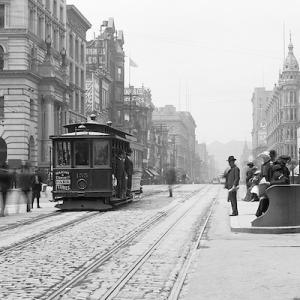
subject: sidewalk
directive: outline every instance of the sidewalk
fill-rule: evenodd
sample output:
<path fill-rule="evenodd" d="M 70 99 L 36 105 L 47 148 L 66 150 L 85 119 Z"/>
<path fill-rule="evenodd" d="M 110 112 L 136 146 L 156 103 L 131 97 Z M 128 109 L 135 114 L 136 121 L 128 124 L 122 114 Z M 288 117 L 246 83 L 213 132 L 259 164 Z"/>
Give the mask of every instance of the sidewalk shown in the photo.
<path fill-rule="evenodd" d="M 29 214 L 26 210 L 26 202 L 24 197 L 18 190 L 13 190 L 8 194 L 7 203 L 5 211 L 5 217 L 0 217 L 0 229 L 9 225 L 18 223 L 22 223 L 30 219 L 38 217 L 38 216 L 48 214 L 57 210 L 58 209 L 54 207 L 56 203 L 48 201 L 53 198 L 51 193 L 52 187 L 47 187 L 46 191 L 41 193 L 40 204 L 41 208 L 37 210 L 37 204 L 35 198 L 34 207 Z"/>
<path fill-rule="evenodd" d="M 208 299 L 217 300 L 261 300 L 270 299 L 275 300 L 300 299 L 300 290 L 299 286 L 300 270 L 297 263 L 300 259 L 300 234 L 267 234 L 239 233 L 231 232 L 229 215 L 230 211 L 230 204 L 226 201 L 227 195 L 225 189 L 220 195 L 212 216 L 206 236 L 200 246 L 188 275 L 181 299 L 186 300 Z M 248 211 L 249 215 L 245 214 L 245 220 L 252 220 L 257 202 L 248 206 L 246 202 L 238 201 L 238 206 L 241 213 Z"/>

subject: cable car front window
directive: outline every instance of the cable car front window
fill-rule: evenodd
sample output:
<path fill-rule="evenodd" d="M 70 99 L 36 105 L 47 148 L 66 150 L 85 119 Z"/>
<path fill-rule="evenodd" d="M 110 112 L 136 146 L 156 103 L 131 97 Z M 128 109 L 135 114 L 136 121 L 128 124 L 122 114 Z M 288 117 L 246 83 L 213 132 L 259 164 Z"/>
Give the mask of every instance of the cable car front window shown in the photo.
<path fill-rule="evenodd" d="M 109 148 L 108 141 L 94 141 L 94 165 L 97 166 L 108 166 L 109 164 Z"/>
<path fill-rule="evenodd" d="M 66 141 L 58 141 L 56 145 L 56 161 L 55 159 L 56 165 L 57 167 L 64 166 L 70 166 L 71 164 L 71 147 L 70 142 Z"/>
<path fill-rule="evenodd" d="M 88 166 L 89 164 L 89 142 L 85 141 L 79 141 L 74 143 L 75 157 L 75 165 L 78 166 Z"/>

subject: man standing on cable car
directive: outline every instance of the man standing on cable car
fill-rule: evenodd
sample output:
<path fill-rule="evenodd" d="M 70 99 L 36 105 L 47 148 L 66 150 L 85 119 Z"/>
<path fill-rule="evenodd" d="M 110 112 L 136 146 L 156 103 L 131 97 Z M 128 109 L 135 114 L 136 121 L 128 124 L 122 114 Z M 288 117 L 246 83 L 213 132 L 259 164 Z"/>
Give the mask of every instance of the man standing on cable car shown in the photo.
<path fill-rule="evenodd" d="M 125 178 L 126 172 L 125 174 L 124 159 L 124 151 L 120 149 L 118 152 L 116 159 L 116 174 L 117 184 L 116 197 L 122 199 L 124 198 L 125 186 Z"/>
<path fill-rule="evenodd" d="M 126 152 L 125 162 L 124 163 L 125 167 L 125 171 L 127 175 L 127 185 L 126 196 L 130 196 L 131 194 L 132 183 L 133 167 L 133 163 L 130 156 L 131 156 L 132 152 L 131 148 L 129 148 Z"/>

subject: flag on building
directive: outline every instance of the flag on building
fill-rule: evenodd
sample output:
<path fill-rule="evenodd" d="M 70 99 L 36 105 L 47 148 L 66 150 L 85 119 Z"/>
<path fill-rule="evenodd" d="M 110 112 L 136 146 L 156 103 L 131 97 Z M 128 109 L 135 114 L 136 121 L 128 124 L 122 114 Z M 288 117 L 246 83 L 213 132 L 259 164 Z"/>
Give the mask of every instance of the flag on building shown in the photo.
<path fill-rule="evenodd" d="M 138 67 L 138 66 L 129 56 L 129 63 L 130 67 Z"/>

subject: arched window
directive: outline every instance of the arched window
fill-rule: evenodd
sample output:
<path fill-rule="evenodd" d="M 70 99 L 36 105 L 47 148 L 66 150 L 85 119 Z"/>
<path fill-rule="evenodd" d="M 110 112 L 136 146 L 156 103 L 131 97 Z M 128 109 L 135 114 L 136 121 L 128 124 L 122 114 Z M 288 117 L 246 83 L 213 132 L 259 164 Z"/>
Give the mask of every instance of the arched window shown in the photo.
<path fill-rule="evenodd" d="M 0 71 L 3 71 L 4 67 L 4 50 L 2 46 L 0 46 Z"/>
<path fill-rule="evenodd" d="M 34 152 L 35 144 L 33 136 L 30 136 L 29 140 L 28 149 L 28 161 L 33 162 L 34 160 Z"/>

